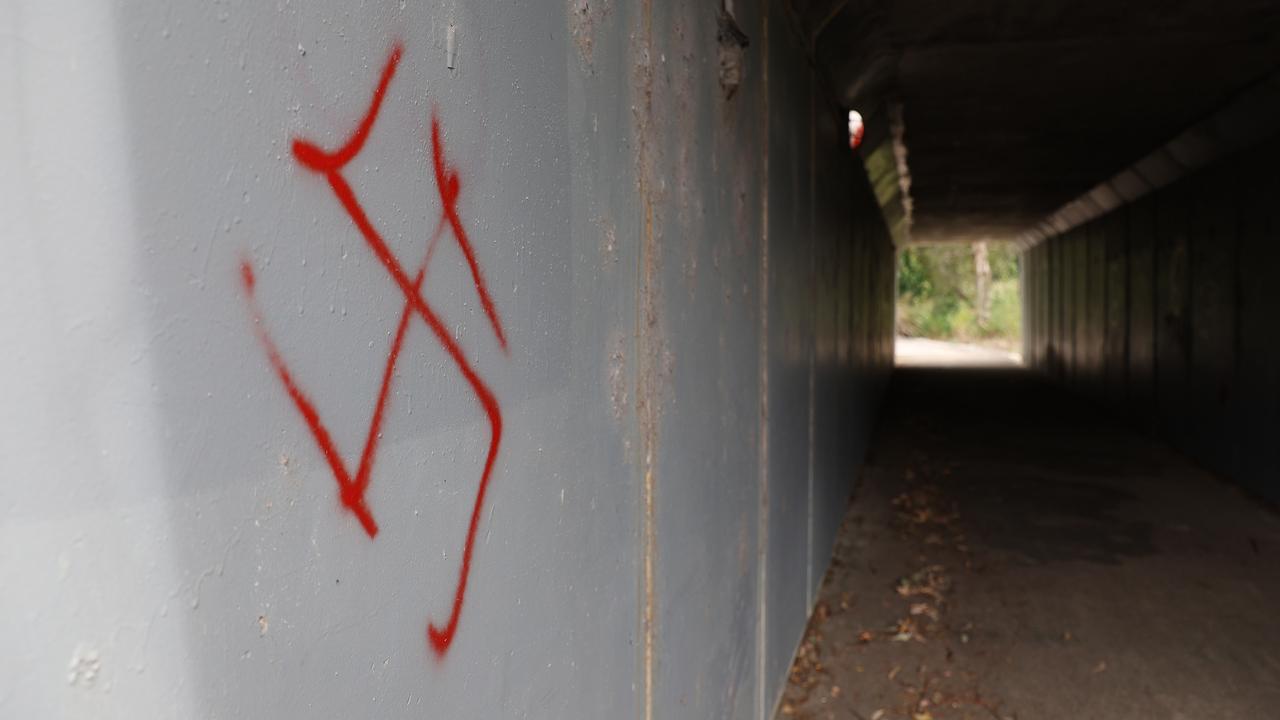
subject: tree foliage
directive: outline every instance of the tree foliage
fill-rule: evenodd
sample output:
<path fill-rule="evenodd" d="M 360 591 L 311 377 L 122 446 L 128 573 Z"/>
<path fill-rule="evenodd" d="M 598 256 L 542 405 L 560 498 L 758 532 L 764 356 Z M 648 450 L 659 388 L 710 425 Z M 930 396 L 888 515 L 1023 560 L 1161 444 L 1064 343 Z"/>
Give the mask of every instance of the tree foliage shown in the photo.
<path fill-rule="evenodd" d="M 1010 244 L 992 242 L 987 248 L 992 280 L 989 320 L 984 328 L 976 321 L 980 314 L 975 306 L 977 277 L 973 246 L 962 243 L 907 247 L 900 252 L 898 280 L 898 330 L 901 335 L 960 340 L 994 340 L 1004 345 L 1016 342 L 1020 332 L 1020 303 L 1018 289 L 1019 258 L 1016 248 Z"/>

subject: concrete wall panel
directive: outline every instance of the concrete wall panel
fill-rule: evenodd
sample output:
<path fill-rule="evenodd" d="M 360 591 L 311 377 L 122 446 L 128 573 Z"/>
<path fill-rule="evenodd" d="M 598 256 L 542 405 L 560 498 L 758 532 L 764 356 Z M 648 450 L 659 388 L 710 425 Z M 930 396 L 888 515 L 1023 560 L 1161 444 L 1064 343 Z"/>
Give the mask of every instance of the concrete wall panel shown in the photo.
<path fill-rule="evenodd" d="M 23 0 L 0 18 L 1 55 L 0 166 L 0 237 L 16 269 L 0 287 L 0 339 L 10 351 L 0 378 L 0 475 L 11 479 L 0 513 L 0 576 L 11 592 L 0 594 L 0 706 L 15 717 L 415 717 L 770 717 L 804 625 L 892 354 L 893 254 L 857 155 L 850 153 L 783 4 L 733 3 L 749 44 L 734 93 L 721 84 L 717 5 L 684 3 L 424 6 L 394 2 L 237 5 L 87 3 L 74 9 Z"/>
<path fill-rule="evenodd" d="M 1049 321 L 1037 313 L 1030 315 L 1030 325 L 1049 324 L 1059 317 L 1075 324 L 1061 333 L 1076 346 L 1063 348 L 1064 357 L 1084 359 L 1082 368 L 1069 374 L 1070 384 L 1083 394 L 1102 398 L 1141 427 L 1157 430 L 1204 464 L 1273 499 L 1280 499 L 1280 456 L 1274 439 L 1280 431 L 1280 333 L 1274 332 L 1276 312 L 1280 305 L 1280 284 L 1274 281 L 1280 225 L 1276 202 L 1280 189 L 1273 170 L 1280 158 L 1280 141 L 1272 141 L 1261 148 L 1226 160 L 1030 250 L 1031 258 L 1043 250 L 1052 267 L 1046 280 L 1033 271 L 1027 281 L 1046 285 L 1050 298 Z M 1081 233 L 1104 246 L 1105 311 L 1098 315 L 1095 295 L 1081 309 L 1078 294 L 1057 295 L 1055 280 L 1079 287 Z M 1032 365 L 1051 375 L 1057 373 L 1051 356 L 1033 358 Z M 1096 249 L 1089 253 L 1088 276 L 1091 289 L 1099 272 Z M 1100 337 L 1104 372 L 1091 375 Z"/>
<path fill-rule="evenodd" d="M 1067 376 L 1070 318 L 1070 306 L 1066 299 L 1070 285 L 1069 281 L 1070 265 L 1067 261 L 1068 242 L 1064 239 L 1050 244 L 1050 271 L 1053 277 L 1051 317 L 1052 321 L 1052 337 L 1053 349 L 1049 359 L 1050 363 L 1049 369 L 1060 379 L 1065 380 Z"/>
<path fill-rule="evenodd" d="M 850 360 L 841 357 L 842 335 L 850 330 L 841 323 L 841 285 L 842 265 L 852 244 L 852 206 L 845 196 L 851 186 L 852 167 L 847 161 L 847 119 L 841 124 L 839 114 L 821 105 L 821 99 L 815 95 L 815 120 L 811 154 L 814 177 L 813 203 L 815 237 L 820 238 L 815 248 L 815 284 L 817 320 L 814 372 L 814 434 L 812 508 L 809 547 L 809 603 L 815 602 L 824 566 L 818 558 L 829 557 L 835 541 L 835 533 L 846 507 L 844 502 L 853 488 L 854 468 L 865 450 L 864 439 L 869 432 L 855 410 L 856 373 Z"/>
<path fill-rule="evenodd" d="M 767 636 L 766 697 L 777 697 L 793 652 L 799 642 L 808 612 L 810 569 L 809 565 L 812 464 L 814 321 L 813 307 L 815 266 L 813 229 L 811 133 L 813 106 L 811 73 L 796 63 L 804 57 L 801 41 L 786 31 L 788 17 L 774 5 L 769 14 L 769 175 L 768 276 L 769 316 L 767 321 L 769 353 L 767 373 L 768 413 L 768 579 L 765 603 Z"/>
<path fill-rule="evenodd" d="M 1276 443 L 1275 429 L 1280 425 L 1280 333 L 1276 333 L 1275 268 L 1280 267 L 1280 210 L 1276 210 L 1280 188 L 1271 159 L 1264 155 L 1247 163 L 1240 176 L 1240 207 L 1251 211 L 1241 213 L 1238 240 L 1239 294 L 1236 367 L 1237 411 L 1232 466 L 1236 468 L 1240 480 L 1256 491 L 1275 493 L 1274 478 L 1280 478 L 1280 444 Z"/>
<path fill-rule="evenodd" d="M 1104 346 L 1105 397 L 1110 403 L 1123 404 L 1127 392 L 1128 347 L 1127 338 L 1129 313 L 1128 304 L 1128 265 L 1129 217 L 1128 206 L 1110 215 L 1103 236 L 1106 247 L 1106 316 Z"/>
<path fill-rule="evenodd" d="M 1235 417 L 1236 317 L 1237 291 L 1237 241 L 1239 214 L 1235 168 L 1222 168 L 1203 174 L 1194 186 L 1193 237 L 1191 244 L 1191 272 L 1189 394 L 1190 414 L 1195 419 L 1211 417 L 1226 418 Z M 1219 422 L 1201 427 L 1194 434 L 1190 447 L 1195 455 L 1207 464 L 1231 471 L 1231 446 L 1236 428 L 1232 424 Z"/>
<path fill-rule="evenodd" d="M 1162 430 L 1184 442 L 1189 435 L 1188 372 L 1190 349 L 1190 231 L 1192 198 L 1186 183 L 1181 183 L 1158 195 L 1156 225 L 1156 317 L 1157 411 Z"/>
<path fill-rule="evenodd" d="M 1071 240 L 1072 286 L 1071 294 L 1072 322 L 1070 342 L 1072 368 L 1071 372 L 1072 386 L 1082 391 L 1088 388 L 1091 371 L 1092 350 L 1090 318 L 1091 297 L 1090 290 L 1093 281 L 1090 264 L 1090 228 L 1082 225 L 1073 235 Z"/>
<path fill-rule="evenodd" d="M 1128 364 L 1127 379 L 1129 412 L 1135 417 L 1146 421 L 1151 417 L 1156 367 L 1154 360 L 1155 321 L 1154 312 L 1155 300 L 1154 205 L 1150 198 L 1145 198 L 1128 207 L 1128 295 L 1129 317 L 1127 327 L 1127 346 Z"/>
<path fill-rule="evenodd" d="M 737 149 L 763 146 L 764 118 L 749 110 L 764 105 L 764 87 L 749 83 L 728 100 L 718 88 L 718 69 L 710 63 L 688 62 L 679 73 L 665 70 L 661 58 L 695 58 L 718 29 L 713 8 L 696 9 L 676 4 L 653 5 L 652 54 L 659 62 L 647 84 L 652 105 L 646 180 L 653 216 L 649 254 L 641 269 L 649 285 L 641 294 L 653 321 L 641 338 L 649 340 L 640 361 L 647 364 L 657 410 L 649 420 L 657 426 L 657 439 L 645 452 L 652 458 L 655 517 L 655 618 L 654 717 L 707 714 L 747 717 L 756 710 L 757 577 L 750 559 L 758 541 L 758 485 L 748 480 L 758 477 L 759 307 L 760 213 L 743 211 L 741 194 L 753 190 L 742 181 L 763 176 L 765 157 Z M 763 19 L 748 5 L 738 13 L 745 32 L 758 37 Z M 747 57 L 746 73 L 759 74 L 759 57 Z M 724 542 L 703 542 L 710 533 Z"/>
<path fill-rule="evenodd" d="M 1111 217 L 1107 217 L 1105 221 L 1087 226 L 1088 248 L 1088 290 L 1086 306 L 1085 333 L 1087 346 L 1086 353 L 1086 387 L 1090 393 L 1100 398 L 1105 390 L 1106 361 L 1105 352 L 1109 282 L 1107 258 L 1108 237 L 1111 233 Z"/>
<path fill-rule="evenodd" d="M 1052 250 L 1047 244 L 1038 245 L 1040 269 L 1037 275 L 1039 279 L 1038 295 L 1040 304 L 1038 333 L 1041 347 L 1039 355 L 1040 363 L 1047 367 L 1052 367 L 1055 350 L 1055 337 L 1056 315 L 1054 311 L 1056 307 L 1053 300 L 1057 281 L 1056 268 L 1052 262 Z"/>

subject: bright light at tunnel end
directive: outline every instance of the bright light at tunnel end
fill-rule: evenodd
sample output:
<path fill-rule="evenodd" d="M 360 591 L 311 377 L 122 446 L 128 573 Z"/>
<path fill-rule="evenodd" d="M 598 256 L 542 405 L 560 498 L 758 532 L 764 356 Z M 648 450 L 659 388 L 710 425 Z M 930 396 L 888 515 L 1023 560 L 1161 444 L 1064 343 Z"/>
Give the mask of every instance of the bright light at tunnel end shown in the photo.
<path fill-rule="evenodd" d="M 857 110 L 849 110 L 848 117 L 849 145 L 851 149 L 857 149 L 861 144 L 865 130 L 862 116 Z"/>

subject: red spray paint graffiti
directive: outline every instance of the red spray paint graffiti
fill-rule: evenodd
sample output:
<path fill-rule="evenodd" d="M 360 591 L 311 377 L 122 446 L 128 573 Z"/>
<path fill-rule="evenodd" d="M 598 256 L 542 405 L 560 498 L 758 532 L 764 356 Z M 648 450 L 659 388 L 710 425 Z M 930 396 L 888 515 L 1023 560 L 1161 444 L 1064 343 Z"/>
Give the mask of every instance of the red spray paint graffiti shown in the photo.
<path fill-rule="evenodd" d="M 464 600 L 481 512 L 501 441 L 503 423 L 499 402 L 429 303 L 422 296 L 423 281 L 438 242 L 447 230 L 455 239 L 465 259 L 484 312 L 501 349 L 508 352 L 507 339 L 470 240 L 456 208 L 462 186 L 457 171 L 447 163 L 438 115 L 433 111 L 431 119 L 431 154 L 435 181 L 442 205 L 441 215 L 428 242 L 424 259 L 411 278 L 371 221 L 342 171 L 360 152 L 374 126 L 404 51 L 398 43 L 393 49 L 379 79 L 368 110 L 348 140 L 334 152 L 326 151 L 306 139 L 295 139 L 291 148 L 298 163 L 325 178 L 340 204 L 405 299 L 397 329 L 387 357 L 365 444 L 354 474 L 347 467 L 312 400 L 299 385 L 280 350 L 266 330 L 263 314 L 256 298 L 256 277 L 247 259 L 241 262 L 241 281 L 250 306 L 255 332 L 278 378 L 304 420 L 337 481 L 341 503 L 355 515 L 370 538 L 376 537 L 379 528 L 364 497 L 371 478 L 395 370 L 412 318 L 420 318 L 455 365 L 490 422 L 490 442 L 471 513 L 449 619 L 442 626 L 429 622 L 427 636 L 431 649 L 440 657 L 449 649 L 457 629 Z"/>

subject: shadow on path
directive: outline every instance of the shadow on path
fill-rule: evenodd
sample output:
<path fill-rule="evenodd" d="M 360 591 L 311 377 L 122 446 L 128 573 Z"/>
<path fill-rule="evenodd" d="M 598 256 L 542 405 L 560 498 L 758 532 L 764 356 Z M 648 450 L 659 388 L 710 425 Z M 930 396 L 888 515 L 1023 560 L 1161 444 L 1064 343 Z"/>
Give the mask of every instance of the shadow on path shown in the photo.
<path fill-rule="evenodd" d="M 1132 432 L 1028 372 L 1017 369 L 913 369 L 897 370 L 869 461 L 838 538 L 835 553 L 780 709 L 780 717 L 889 719 L 1243 718 L 1272 717 L 1280 698 L 1280 517 L 1153 440 Z"/>

